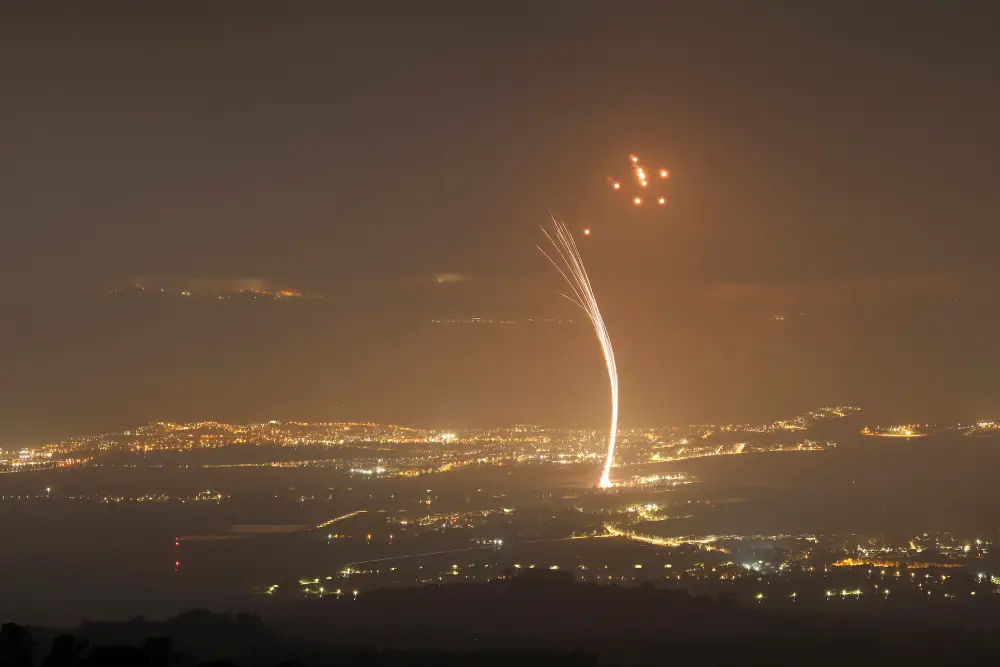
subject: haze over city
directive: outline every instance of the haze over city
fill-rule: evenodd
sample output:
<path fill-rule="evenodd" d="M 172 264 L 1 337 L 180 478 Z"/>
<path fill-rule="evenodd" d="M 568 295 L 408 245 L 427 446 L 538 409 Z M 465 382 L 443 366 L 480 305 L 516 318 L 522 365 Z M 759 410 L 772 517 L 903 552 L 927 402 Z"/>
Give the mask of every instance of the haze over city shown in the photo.
<path fill-rule="evenodd" d="M 584 248 L 618 349 L 626 425 L 767 418 L 829 402 L 859 403 L 894 420 L 988 416 L 996 401 L 992 338 L 996 201 L 990 163 L 998 148 L 992 19 L 971 5 L 847 4 L 822 8 L 779 2 L 743 7 L 713 2 L 609 11 L 591 3 L 552 3 L 523 12 L 512 8 L 399 8 L 389 21 L 358 5 L 289 8 L 103 3 L 101 9 L 9 7 L 2 28 L 6 78 L 4 258 L 5 347 L 1 440 L 7 444 L 118 428 L 157 419 L 367 419 L 442 428 L 528 421 L 570 426 L 595 424 L 604 399 L 588 334 L 542 336 L 516 331 L 448 332 L 424 326 L 436 318 L 573 317 L 535 248 L 546 205 L 577 228 L 596 228 Z M 247 310 L 109 303 L 105 291 L 155 276 L 236 286 L 251 276 L 264 285 L 323 293 L 323 307 Z M 671 168 L 670 205 L 641 217 L 609 196 L 605 182 L 631 152 Z"/>

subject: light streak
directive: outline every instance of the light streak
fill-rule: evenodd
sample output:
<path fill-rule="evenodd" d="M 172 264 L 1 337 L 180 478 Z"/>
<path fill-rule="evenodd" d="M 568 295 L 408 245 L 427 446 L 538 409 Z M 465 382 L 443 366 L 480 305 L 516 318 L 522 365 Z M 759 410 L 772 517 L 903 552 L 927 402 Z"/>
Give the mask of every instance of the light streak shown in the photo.
<path fill-rule="evenodd" d="M 576 304 L 588 315 L 601 347 L 608 372 L 611 396 L 611 417 L 608 441 L 608 451 L 599 486 L 605 488 L 612 486 L 610 479 L 610 472 L 613 462 L 617 429 L 619 402 L 619 389 L 616 365 L 610 337 L 599 309 L 595 294 L 578 248 L 569 229 L 564 222 L 550 215 L 555 227 L 553 235 L 543 228 L 543 231 L 562 261 L 561 265 L 540 247 L 538 248 L 560 273 L 572 290 L 573 295 L 562 295 Z"/>
<path fill-rule="evenodd" d="M 318 529 L 324 528 L 337 522 L 350 518 L 359 514 L 367 512 L 367 510 L 357 510 L 328 520 L 316 525 L 317 530 Z"/>
<path fill-rule="evenodd" d="M 657 546 L 665 546 L 676 547 L 686 545 L 696 545 L 708 548 L 715 543 L 719 541 L 720 537 L 712 535 L 702 536 L 664 537 L 652 536 L 639 534 L 632 531 L 623 530 L 611 524 L 604 524 L 608 535 L 625 538 Z"/>

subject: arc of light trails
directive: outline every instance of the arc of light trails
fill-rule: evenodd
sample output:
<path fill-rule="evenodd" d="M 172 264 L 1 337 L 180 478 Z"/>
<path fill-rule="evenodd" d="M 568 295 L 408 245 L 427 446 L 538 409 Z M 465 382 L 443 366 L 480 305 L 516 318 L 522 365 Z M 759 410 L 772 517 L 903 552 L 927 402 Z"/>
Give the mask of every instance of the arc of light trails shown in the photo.
<path fill-rule="evenodd" d="M 562 263 L 558 262 L 539 246 L 539 250 L 560 273 L 572 291 L 572 295 L 562 294 L 585 312 L 589 318 L 602 349 L 609 377 L 611 397 L 611 418 L 606 459 L 599 485 L 603 488 L 611 487 L 610 474 L 613 461 L 617 431 L 619 396 L 619 387 L 615 360 L 611 340 L 598 306 L 597 300 L 579 250 L 571 233 L 565 222 L 550 215 L 555 229 L 552 235 L 543 227 L 543 231 L 555 250 Z"/>

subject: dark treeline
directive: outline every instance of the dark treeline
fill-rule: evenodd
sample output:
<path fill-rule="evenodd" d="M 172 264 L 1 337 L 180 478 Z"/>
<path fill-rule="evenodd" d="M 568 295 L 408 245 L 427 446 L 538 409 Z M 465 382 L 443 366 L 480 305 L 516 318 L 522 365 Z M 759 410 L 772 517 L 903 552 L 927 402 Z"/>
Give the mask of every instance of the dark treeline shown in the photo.
<path fill-rule="evenodd" d="M 0 667 L 165 667 L 239 667 L 243 666 L 308 667 L 319 665 L 351 667 L 389 667 L 481 665 L 488 667 L 519 665 L 527 667 L 594 667 L 599 663 L 596 656 L 579 652 L 497 649 L 475 651 L 395 650 L 314 645 L 291 646 L 266 633 L 258 635 L 251 630 L 260 620 L 246 616 L 234 619 L 227 615 L 215 615 L 204 612 L 192 612 L 166 622 L 165 626 L 186 625 L 187 645 L 197 647 L 194 652 L 177 651 L 171 637 L 150 637 L 134 645 L 126 644 L 104 645 L 68 633 L 53 636 L 47 654 L 43 651 L 30 630 L 14 623 L 4 624 L 0 630 Z M 158 624 L 138 620 L 125 624 L 81 629 L 124 636 L 140 636 L 156 629 Z M 223 654 L 238 656 L 234 658 L 219 657 Z M 204 623 L 199 629 L 191 622 Z M 223 636 L 213 635 L 221 629 Z"/>
<path fill-rule="evenodd" d="M 956 664 L 1000 656 L 1000 637 L 959 627 L 879 619 L 779 614 L 647 587 L 626 588 L 574 583 L 571 577 L 532 577 L 492 582 L 376 591 L 354 600 L 326 599 L 291 605 L 266 622 L 249 614 L 233 615 L 194 611 L 160 622 L 138 618 L 122 623 L 84 623 L 72 633 L 5 624 L 0 635 L 0 667 L 94 667 L 98 666 L 195 667 L 203 665 L 255 667 L 512 665 L 518 667 L 547 666 L 696 664 L 703 665 L 817 665 Z"/>

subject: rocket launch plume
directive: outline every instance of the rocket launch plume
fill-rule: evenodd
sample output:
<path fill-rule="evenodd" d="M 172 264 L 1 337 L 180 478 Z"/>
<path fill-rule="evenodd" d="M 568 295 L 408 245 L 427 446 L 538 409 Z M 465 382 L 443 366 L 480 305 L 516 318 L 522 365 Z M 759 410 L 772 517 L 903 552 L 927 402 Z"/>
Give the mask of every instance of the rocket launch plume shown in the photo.
<path fill-rule="evenodd" d="M 610 337 L 599 309 L 595 294 L 578 248 L 568 227 L 564 222 L 550 215 L 555 227 L 553 235 L 543 228 L 543 231 L 555 250 L 555 255 L 550 256 L 543 248 L 537 247 L 560 273 L 570 287 L 572 294 L 561 295 L 578 305 L 588 316 L 602 349 L 608 372 L 611 396 L 611 420 L 609 433 L 607 455 L 599 485 L 603 488 L 611 487 L 610 474 L 613 461 L 617 429 L 619 398 L 618 380 L 615 360 Z M 555 256 L 562 261 L 557 262 Z"/>

